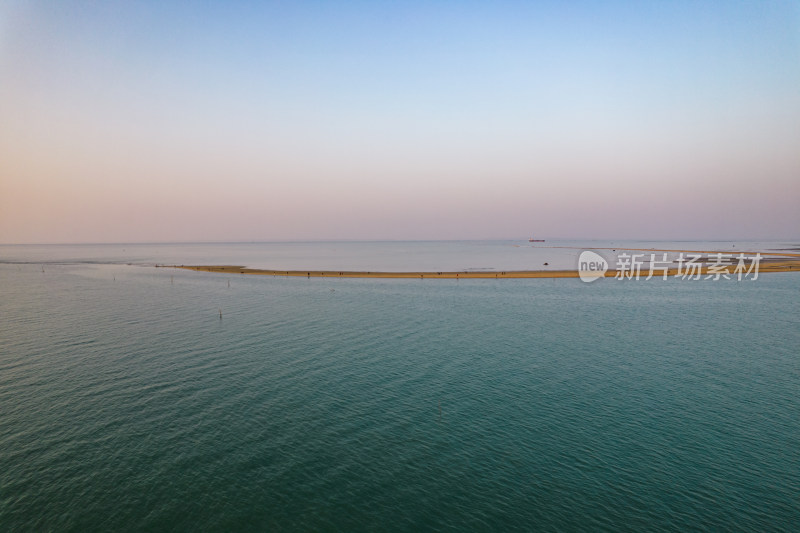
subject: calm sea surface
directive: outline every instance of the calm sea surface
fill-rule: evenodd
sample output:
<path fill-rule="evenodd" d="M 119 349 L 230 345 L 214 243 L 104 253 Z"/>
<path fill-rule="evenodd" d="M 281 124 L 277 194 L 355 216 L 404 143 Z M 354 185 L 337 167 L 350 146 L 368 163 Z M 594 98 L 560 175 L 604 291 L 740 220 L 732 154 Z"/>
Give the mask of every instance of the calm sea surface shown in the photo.
<path fill-rule="evenodd" d="M 756 281 L 602 280 L 589 284 L 573 279 L 439 280 L 295 278 L 221 275 L 151 267 L 156 264 L 226 263 L 261 267 L 390 270 L 423 269 L 538 268 L 541 261 L 574 269 L 575 251 L 533 248 L 526 243 L 342 243 L 175 245 L 0 246 L 0 531 L 192 531 L 543 530 L 798 531 L 800 510 L 800 273 L 763 274 Z M 624 243 L 648 248 L 733 249 L 733 243 Z M 735 249 L 791 247 L 792 243 L 735 243 Z M 560 243 L 594 248 L 623 243 Z"/>

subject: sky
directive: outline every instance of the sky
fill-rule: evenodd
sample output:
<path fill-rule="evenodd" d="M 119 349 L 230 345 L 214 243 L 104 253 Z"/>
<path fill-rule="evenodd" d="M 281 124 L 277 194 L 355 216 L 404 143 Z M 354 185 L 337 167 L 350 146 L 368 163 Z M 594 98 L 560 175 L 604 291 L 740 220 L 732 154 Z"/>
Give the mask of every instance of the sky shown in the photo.
<path fill-rule="evenodd" d="M 244 2 L 29 2 L 7 0 L 0 3 L 0 243 L 153 242 L 205 241 L 503 239 L 507 238 L 697 240 L 800 239 L 800 1 L 740 1 L 602 2 L 596 1 Z"/>

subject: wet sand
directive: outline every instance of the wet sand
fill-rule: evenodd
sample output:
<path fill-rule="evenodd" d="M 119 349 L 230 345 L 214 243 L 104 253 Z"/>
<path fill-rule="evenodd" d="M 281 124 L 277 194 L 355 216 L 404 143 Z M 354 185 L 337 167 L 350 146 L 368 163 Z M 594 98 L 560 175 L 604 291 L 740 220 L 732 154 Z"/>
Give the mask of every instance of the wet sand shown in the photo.
<path fill-rule="evenodd" d="M 256 269 L 233 265 L 176 265 L 172 267 L 202 272 L 299 277 L 352 278 L 394 278 L 417 279 L 503 279 L 526 278 L 575 278 L 580 276 L 577 270 L 543 270 L 521 271 L 449 271 L 383 272 L 361 271 L 297 270 L 284 270 Z M 800 271 L 800 259 L 783 259 L 763 258 L 759 264 L 758 273 Z M 724 266 L 724 271 L 735 278 L 736 261 Z M 648 274 L 648 267 L 643 265 L 638 278 L 646 278 Z M 701 275 L 709 275 L 709 266 L 705 264 L 699 269 Z M 679 272 L 676 266 L 667 271 L 667 276 L 674 276 Z M 617 270 L 608 270 L 603 277 L 616 277 Z M 657 278 L 664 276 L 662 270 L 657 270 L 652 277 Z"/>

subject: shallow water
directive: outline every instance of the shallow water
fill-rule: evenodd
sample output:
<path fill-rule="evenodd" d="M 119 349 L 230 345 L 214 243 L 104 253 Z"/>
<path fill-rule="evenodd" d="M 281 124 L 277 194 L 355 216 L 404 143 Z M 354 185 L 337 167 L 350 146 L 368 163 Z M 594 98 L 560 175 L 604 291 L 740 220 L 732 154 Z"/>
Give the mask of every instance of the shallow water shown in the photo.
<path fill-rule="evenodd" d="M 800 521 L 800 438 L 799 273 L 768 274 L 755 281 L 598 281 L 587 285 L 576 279 L 442 280 L 283 278 L 223 275 L 154 268 L 137 264 L 184 262 L 230 256 L 230 245 L 198 245 L 140 248 L 133 258 L 121 247 L 44 247 L 10 256 L 4 246 L 0 271 L 0 530 L 305 530 L 531 530 L 793 530 Z"/>
<path fill-rule="evenodd" d="M 0 263 L 127 264 L 149 266 L 156 265 L 238 265 L 255 268 L 283 270 L 304 270 L 423 271 L 518 270 L 543 270 L 576 269 L 580 252 L 585 249 L 597 250 L 613 267 L 621 248 L 664 249 L 729 252 L 734 255 L 742 251 L 772 251 L 799 248 L 793 242 L 637 241 L 550 241 L 542 243 L 531 243 L 524 241 L 306 242 L 161 244 L 31 245 L 0 245 Z"/>

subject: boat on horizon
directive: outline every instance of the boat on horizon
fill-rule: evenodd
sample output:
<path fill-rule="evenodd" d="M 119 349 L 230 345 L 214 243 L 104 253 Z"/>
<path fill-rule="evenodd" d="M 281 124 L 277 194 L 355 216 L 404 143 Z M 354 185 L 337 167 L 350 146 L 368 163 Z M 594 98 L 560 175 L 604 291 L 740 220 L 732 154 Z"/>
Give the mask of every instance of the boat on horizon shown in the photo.
<path fill-rule="evenodd" d="M 529 242 L 545 242 L 545 240 L 543 239 L 535 239 L 532 237 L 530 237 L 528 241 Z"/>

